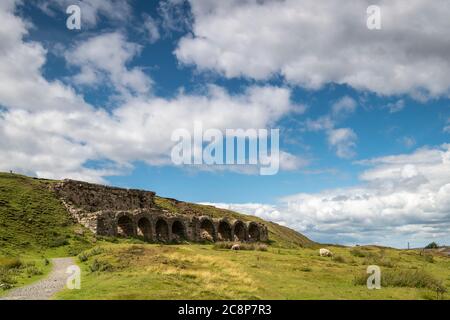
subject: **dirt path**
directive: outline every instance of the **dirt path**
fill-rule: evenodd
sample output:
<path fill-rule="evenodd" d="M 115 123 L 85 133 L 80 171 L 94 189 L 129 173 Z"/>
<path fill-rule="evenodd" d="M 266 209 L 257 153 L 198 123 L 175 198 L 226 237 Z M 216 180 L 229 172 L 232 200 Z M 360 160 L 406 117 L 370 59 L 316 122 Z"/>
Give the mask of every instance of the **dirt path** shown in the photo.
<path fill-rule="evenodd" d="M 53 268 L 50 274 L 45 278 L 30 285 L 15 289 L 14 289 L 5 296 L 0 299 L 1 300 L 48 300 L 55 294 L 63 289 L 64 289 L 68 275 L 66 272 L 67 267 L 75 264 L 73 258 L 56 258 L 52 260 Z"/>

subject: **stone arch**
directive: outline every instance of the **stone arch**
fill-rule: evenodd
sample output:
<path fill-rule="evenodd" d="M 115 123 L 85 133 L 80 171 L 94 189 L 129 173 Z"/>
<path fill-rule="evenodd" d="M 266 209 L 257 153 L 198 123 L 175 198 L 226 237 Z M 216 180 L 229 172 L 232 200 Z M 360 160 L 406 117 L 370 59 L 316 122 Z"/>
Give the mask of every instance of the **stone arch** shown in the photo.
<path fill-rule="evenodd" d="M 158 218 L 155 225 L 155 232 L 156 240 L 159 241 L 164 242 L 168 242 L 169 240 L 169 228 L 168 224 L 166 220 L 162 218 Z"/>
<path fill-rule="evenodd" d="M 260 241 L 261 236 L 260 229 L 257 223 L 253 222 L 250 222 L 248 226 L 248 235 L 249 241 Z"/>
<path fill-rule="evenodd" d="M 132 218 L 126 215 L 121 215 L 117 220 L 117 235 L 123 237 L 131 237 L 135 235 L 134 226 L 134 224 Z"/>
<path fill-rule="evenodd" d="M 176 242 L 187 239 L 186 238 L 186 229 L 184 223 L 179 220 L 174 220 L 171 227 L 172 241 Z"/>
<path fill-rule="evenodd" d="M 218 239 L 221 241 L 231 241 L 233 240 L 232 235 L 232 229 L 230 224 L 225 220 L 221 220 L 218 225 Z"/>
<path fill-rule="evenodd" d="M 212 242 L 216 240 L 215 232 L 215 228 L 212 220 L 206 217 L 200 220 L 200 231 L 199 236 L 201 241 L 207 241 Z"/>
<path fill-rule="evenodd" d="M 137 223 L 137 234 L 138 236 L 143 238 L 146 241 L 150 241 L 152 238 L 152 227 L 150 221 L 147 217 L 140 217 Z"/>
<path fill-rule="evenodd" d="M 239 220 L 235 222 L 233 228 L 233 236 L 234 240 L 241 241 L 246 241 L 247 239 L 247 232 L 245 224 L 241 221 Z"/>

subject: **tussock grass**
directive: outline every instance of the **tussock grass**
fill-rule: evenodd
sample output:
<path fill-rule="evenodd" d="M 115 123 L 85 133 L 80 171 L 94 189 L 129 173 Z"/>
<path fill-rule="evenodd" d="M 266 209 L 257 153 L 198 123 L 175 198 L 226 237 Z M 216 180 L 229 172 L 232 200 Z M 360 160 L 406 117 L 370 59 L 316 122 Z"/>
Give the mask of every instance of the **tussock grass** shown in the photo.
<path fill-rule="evenodd" d="M 240 250 L 249 250 L 262 251 L 266 251 L 269 249 L 268 248 L 267 244 L 261 243 L 239 243 Z M 215 249 L 231 249 L 234 244 L 237 244 L 233 242 L 217 242 L 213 245 Z"/>
<path fill-rule="evenodd" d="M 420 288 L 426 288 L 434 291 L 443 292 L 447 292 L 447 289 L 443 283 L 427 272 L 423 270 L 399 269 L 388 269 L 382 270 L 381 279 L 381 285 L 387 287 L 397 287 Z M 366 285 L 368 275 L 364 273 L 354 278 L 354 285 Z"/>

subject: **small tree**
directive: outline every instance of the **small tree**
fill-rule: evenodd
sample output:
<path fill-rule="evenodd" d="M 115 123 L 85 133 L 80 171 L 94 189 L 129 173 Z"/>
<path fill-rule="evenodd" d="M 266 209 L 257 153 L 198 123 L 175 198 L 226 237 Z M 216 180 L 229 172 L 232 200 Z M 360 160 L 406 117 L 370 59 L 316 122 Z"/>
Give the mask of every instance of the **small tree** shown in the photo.
<path fill-rule="evenodd" d="M 432 242 L 426 246 L 425 249 L 435 249 L 439 248 L 438 244 L 436 242 Z"/>

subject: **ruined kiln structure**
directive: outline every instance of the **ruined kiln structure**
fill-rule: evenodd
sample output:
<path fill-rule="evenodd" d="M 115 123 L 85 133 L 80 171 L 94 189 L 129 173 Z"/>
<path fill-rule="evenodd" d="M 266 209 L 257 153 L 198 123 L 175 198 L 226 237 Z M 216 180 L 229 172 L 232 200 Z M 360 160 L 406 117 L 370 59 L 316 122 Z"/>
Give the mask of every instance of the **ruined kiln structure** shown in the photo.
<path fill-rule="evenodd" d="M 117 188 L 70 180 L 65 180 L 55 186 L 55 190 L 72 216 L 80 223 L 98 235 L 129 237 L 137 237 L 147 241 L 168 243 L 185 240 L 190 241 L 268 241 L 267 227 L 261 223 L 236 220 L 225 217 L 214 219 L 191 210 L 187 210 L 181 214 L 172 213 L 157 206 L 154 201 L 155 193 L 147 191 Z M 182 206 L 183 202 L 172 200 Z"/>

